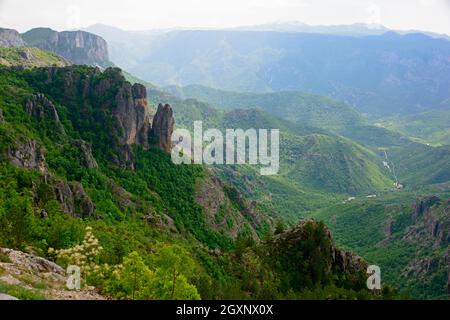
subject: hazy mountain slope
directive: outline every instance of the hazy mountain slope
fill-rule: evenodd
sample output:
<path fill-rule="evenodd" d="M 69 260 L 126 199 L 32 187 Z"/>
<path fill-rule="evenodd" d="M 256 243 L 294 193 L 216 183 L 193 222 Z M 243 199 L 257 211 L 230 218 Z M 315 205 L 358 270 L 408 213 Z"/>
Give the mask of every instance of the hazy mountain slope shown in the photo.
<path fill-rule="evenodd" d="M 230 30 L 253 31 L 267 31 L 288 32 L 311 33 L 326 34 L 358 37 L 362 36 L 381 35 L 387 32 L 393 31 L 400 34 L 422 33 L 435 38 L 441 38 L 450 40 L 449 35 L 415 30 L 393 30 L 376 23 L 355 23 L 347 25 L 310 25 L 297 21 L 287 21 L 285 22 L 277 22 L 265 24 L 233 28 Z"/>
<path fill-rule="evenodd" d="M 25 43 L 19 33 L 15 30 L 10 29 L 0 28 L 0 47 L 4 47 L 8 48 L 13 47 L 18 47 L 25 46 Z"/>
<path fill-rule="evenodd" d="M 244 129 L 255 128 L 280 129 L 280 174 L 275 176 L 260 176 L 258 168 L 247 166 L 215 166 L 220 176 L 231 183 L 242 193 L 255 200 L 257 205 L 274 217 L 283 216 L 293 221 L 306 212 L 332 202 L 336 203 L 351 195 L 357 194 L 362 195 L 389 189 L 394 184 L 390 174 L 382 165 L 382 158 L 371 151 L 352 142 L 322 129 L 304 126 L 280 119 L 260 110 L 252 109 L 240 109 L 228 111 L 218 110 L 203 102 L 193 99 L 184 100 L 154 89 L 149 91 L 149 98 L 154 104 L 164 101 L 169 101 L 173 108 L 175 118 L 180 125 L 193 131 L 193 121 L 204 121 L 203 128 L 240 128 Z"/>
<path fill-rule="evenodd" d="M 442 39 L 436 39 L 420 34 L 399 35 L 392 32 L 377 36 L 351 37 L 317 34 L 270 32 L 232 31 L 175 31 L 162 34 L 153 38 L 150 49 L 141 52 L 141 57 L 127 70 L 146 80 L 162 85 L 179 85 L 200 84 L 224 90 L 245 92 L 291 90 L 298 90 L 325 95 L 352 104 L 361 111 L 373 114 L 407 114 L 434 108 L 445 108 L 449 104 L 450 63 L 445 59 L 450 53 L 450 42 Z"/>
<path fill-rule="evenodd" d="M 394 117 L 386 119 L 381 119 L 378 124 L 389 129 L 397 131 L 423 142 L 438 145 L 450 145 L 450 109 L 448 109 L 434 110 L 426 112 L 402 117 Z"/>
<path fill-rule="evenodd" d="M 109 60 L 108 46 L 105 40 L 98 36 L 84 31 L 68 31 L 58 32 L 48 28 L 35 28 L 24 33 L 22 36 L 27 45 L 56 53 L 64 57 L 70 61 L 76 64 L 98 65 L 104 67 L 112 66 Z"/>
<path fill-rule="evenodd" d="M 306 126 L 336 130 L 342 126 L 353 125 L 363 122 L 363 117 L 355 110 L 343 103 L 321 96 L 294 91 L 285 91 L 270 93 L 244 93 L 224 91 L 197 85 L 192 85 L 184 87 L 169 87 L 166 90 L 184 98 L 195 98 L 207 102 L 213 106 L 227 110 L 234 109 L 240 109 L 259 108 L 275 116 L 301 125 Z"/>
<path fill-rule="evenodd" d="M 427 184 L 440 183 L 445 182 L 450 180 L 450 156 L 448 146 L 437 147 L 414 141 L 408 137 L 395 131 L 388 130 L 382 127 L 366 125 L 347 126 L 342 130 L 339 133 L 362 145 L 366 146 L 376 153 L 385 161 L 387 155 L 391 173 L 390 176 L 395 179 L 393 169 L 400 182 L 410 186 L 419 187 Z"/>

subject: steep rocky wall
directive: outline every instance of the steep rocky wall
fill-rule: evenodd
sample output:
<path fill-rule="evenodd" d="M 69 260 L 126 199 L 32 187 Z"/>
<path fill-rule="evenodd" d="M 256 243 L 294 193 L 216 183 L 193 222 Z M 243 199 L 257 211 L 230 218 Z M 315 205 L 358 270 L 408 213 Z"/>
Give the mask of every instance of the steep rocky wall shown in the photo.
<path fill-rule="evenodd" d="M 13 47 L 18 47 L 25 46 L 25 43 L 20 35 L 16 30 L 0 28 L 0 47 L 4 47 L 8 48 Z"/>
<path fill-rule="evenodd" d="M 108 47 L 106 41 L 102 38 L 96 35 L 82 31 L 68 31 L 58 32 L 50 29 L 42 28 L 35 28 L 22 35 L 28 45 L 39 48 L 43 50 L 50 51 L 60 55 L 76 64 L 80 64 L 106 66 L 110 65 L 108 51 Z"/>

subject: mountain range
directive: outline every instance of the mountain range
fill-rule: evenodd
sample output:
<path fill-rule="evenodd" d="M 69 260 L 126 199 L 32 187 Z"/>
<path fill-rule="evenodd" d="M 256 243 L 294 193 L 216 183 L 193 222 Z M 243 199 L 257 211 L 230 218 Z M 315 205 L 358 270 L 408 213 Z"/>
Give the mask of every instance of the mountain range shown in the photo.
<path fill-rule="evenodd" d="M 414 298 L 445 298 L 450 279 L 446 266 L 450 241 L 447 210 L 450 193 L 450 152 L 447 135 L 449 42 L 422 34 L 337 35 L 333 34 L 256 30 L 176 30 L 132 33 L 97 25 L 95 30 L 108 34 L 104 39 L 85 31 L 58 32 L 40 27 L 23 34 L 2 28 L 0 35 L 0 97 L 1 175 L 0 246 L 26 251 L 31 246 L 32 252 L 63 265 L 68 262 L 49 253 L 49 249 L 64 250 L 82 242 L 84 227 L 92 228 L 105 250 L 98 263 L 118 266 L 123 262 L 122 278 L 116 278 L 106 271 L 101 275 L 90 274 L 89 282 L 108 298 L 131 298 L 126 266 L 140 264 L 142 279 L 147 279 L 138 293 L 141 298 L 170 298 L 163 289 L 171 285 L 170 271 L 164 261 L 181 257 L 194 266 L 195 274 L 180 267 L 180 298 L 222 299 L 227 298 L 379 298 L 364 290 L 366 262 L 380 265 L 387 275 L 381 298 L 398 298 L 390 286 Z M 281 130 L 280 171 L 277 176 L 261 176 L 253 166 L 174 166 L 170 160 L 170 136 L 175 127 L 191 129 L 194 120 L 215 128 L 272 128 Z M 11 251 L 0 254 L 0 289 L 25 294 L 20 287 L 1 284 L 10 274 L 1 261 L 14 260 Z M 338 244 L 334 243 L 331 233 L 320 220 L 331 228 Z M 37 285 L 33 288 L 48 297 Z"/>
<path fill-rule="evenodd" d="M 316 33 L 261 31 L 211 30 L 180 30 L 150 33 L 133 33 L 127 38 L 128 33 L 115 29 L 111 30 L 104 26 L 86 29 L 98 33 L 110 42 L 111 60 L 119 66 L 148 81 L 162 86 L 171 85 L 183 86 L 197 84 L 223 90 L 243 92 L 267 92 L 285 90 L 294 90 L 323 95 L 346 102 L 364 113 L 371 115 L 410 114 L 437 108 L 448 108 L 449 66 L 448 57 L 450 49 L 450 43 L 447 39 L 431 37 L 422 33 L 399 34 L 391 31 L 375 35 L 356 36 Z"/>

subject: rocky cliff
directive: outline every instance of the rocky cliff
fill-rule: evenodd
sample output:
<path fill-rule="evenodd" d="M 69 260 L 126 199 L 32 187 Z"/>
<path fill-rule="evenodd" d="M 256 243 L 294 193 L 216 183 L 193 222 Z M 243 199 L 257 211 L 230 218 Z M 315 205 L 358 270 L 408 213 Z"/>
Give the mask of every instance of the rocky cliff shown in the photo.
<path fill-rule="evenodd" d="M 174 128 L 174 120 L 172 108 L 169 104 L 159 104 L 158 107 L 157 112 L 153 120 L 152 131 L 151 130 L 152 141 L 156 146 L 168 153 L 172 150 L 172 143 L 171 139 Z"/>
<path fill-rule="evenodd" d="M 153 120 L 150 115 L 150 107 L 147 102 L 147 90 L 141 83 L 132 85 L 126 81 L 120 69 L 110 68 L 102 72 L 97 68 L 72 66 L 64 68 L 52 67 L 35 70 L 37 76 L 50 90 L 33 94 L 26 101 L 23 108 L 34 124 L 51 138 L 67 144 L 75 155 L 75 160 L 82 168 L 95 169 L 99 167 L 95 154 L 111 154 L 106 160 L 123 167 L 134 169 L 133 145 L 141 146 L 144 150 L 155 147 L 170 153 L 170 140 L 174 125 L 173 113 L 169 104 L 159 108 Z M 46 151 L 40 142 L 35 139 L 26 137 L 17 137 L 8 148 L 7 155 L 10 163 L 21 168 L 38 170 L 44 177 L 36 184 L 34 190 L 36 207 L 50 200 L 55 200 L 60 203 L 62 211 L 76 217 L 94 217 L 95 205 L 84 189 L 81 183 L 74 181 L 65 182 L 55 176 L 46 161 L 45 155 Z M 67 123 L 67 116 L 73 125 L 67 131 L 61 119 L 57 106 L 65 103 L 70 109 L 64 116 Z M 121 193 L 117 197 L 122 199 L 124 193 L 114 184 L 114 194 Z M 68 132 L 75 130 L 79 132 L 74 137 Z M 54 95 L 52 90 L 57 90 L 61 95 Z M 125 208 L 133 204 L 128 199 Z M 42 217 L 46 216 L 46 212 L 39 212 Z M 150 146 L 151 136 L 155 144 Z M 46 190 L 43 196 L 42 187 Z M 95 135 L 91 134 L 94 129 Z"/>
<path fill-rule="evenodd" d="M 25 43 L 20 35 L 16 30 L 0 28 L 0 47 L 7 47 L 5 48 L 18 47 L 25 46 Z"/>
<path fill-rule="evenodd" d="M 106 42 L 103 38 L 87 32 L 81 31 L 67 31 L 59 32 L 45 28 L 36 28 L 27 32 L 22 35 L 27 45 L 39 48 L 43 50 L 50 51 L 60 55 L 76 64 L 80 64 L 106 66 L 110 65 L 108 53 L 108 47 Z"/>

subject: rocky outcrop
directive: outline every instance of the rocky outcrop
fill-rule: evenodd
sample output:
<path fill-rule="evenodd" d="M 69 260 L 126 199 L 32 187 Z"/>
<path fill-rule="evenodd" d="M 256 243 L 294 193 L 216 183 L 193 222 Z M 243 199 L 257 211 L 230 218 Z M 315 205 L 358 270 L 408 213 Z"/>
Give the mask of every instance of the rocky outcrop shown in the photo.
<path fill-rule="evenodd" d="M 153 126 L 147 99 L 147 89 L 141 84 L 130 85 L 119 68 L 109 68 L 102 72 L 99 68 L 90 68 L 82 72 L 74 67 L 57 68 L 51 67 L 40 69 L 42 80 L 48 87 L 57 86 L 59 91 L 63 92 L 64 100 L 54 102 L 64 104 L 69 111 L 67 115 L 74 126 L 74 130 L 86 131 L 86 124 L 99 130 L 107 130 L 106 135 L 111 138 L 109 142 L 111 151 L 111 161 L 118 165 L 134 169 L 133 152 L 133 145 L 139 145 L 146 149 L 151 146 L 160 148 L 170 154 L 172 144 L 171 139 L 174 128 L 174 121 L 173 112 L 170 105 L 160 105 L 153 119 Z M 37 94 L 31 98 L 26 107 L 28 112 L 38 119 L 58 119 L 58 115 L 54 106 L 43 94 Z M 87 145 L 80 145 L 82 155 L 85 159 L 85 165 L 89 167 L 95 167 L 95 162 Z M 89 124 L 79 121 L 80 113 L 89 120 Z M 93 139 L 88 141 L 95 149 L 97 140 Z"/>
<path fill-rule="evenodd" d="M 59 116 L 55 107 L 51 101 L 46 98 L 44 94 L 39 93 L 34 95 L 27 101 L 25 109 L 27 113 L 28 113 L 35 118 L 39 120 L 44 120 L 48 119 L 52 120 L 56 122 L 60 122 L 59 120 Z"/>
<path fill-rule="evenodd" d="M 25 106 L 25 111 L 29 114 L 34 118 L 39 121 L 44 121 L 48 120 L 53 122 L 55 125 L 55 129 L 57 134 L 64 134 L 64 128 L 60 121 L 58 113 L 53 103 L 43 94 L 37 93 L 30 98 L 27 102 Z"/>
<path fill-rule="evenodd" d="M 323 224 L 314 220 L 304 220 L 290 230 L 276 235 L 270 242 L 271 254 L 276 256 L 281 254 L 285 257 L 289 254 L 298 256 L 300 254 L 304 259 L 309 261 L 312 259 L 316 260 L 321 258 L 323 271 L 327 274 L 337 270 L 341 272 L 352 274 L 352 273 L 365 272 L 368 265 L 362 258 L 350 252 L 345 251 L 335 246 L 330 230 L 326 228 Z M 290 261 L 294 264 L 301 264 L 301 261 Z M 292 250 L 297 252 L 291 252 Z"/>
<path fill-rule="evenodd" d="M 2 254 L 7 256 L 10 264 L 15 264 L 20 265 L 24 267 L 30 271 L 37 272 L 50 272 L 55 273 L 60 275 L 64 275 L 64 271 L 61 267 L 54 263 L 43 258 L 30 254 L 10 249 L 0 249 Z"/>
<path fill-rule="evenodd" d="M 129 83 L 125 83 L 119 90 L 116 97 L 114 113 L 118 121 L 119 127 L 123 133 L 120 138 L 120 143 L 123 145 L 141 145 L 147 148 L 148 146 L 148 137 L 150 126 L 149 107 L 148 109 L 146 88 L 140 84 L 134 84 L 132 87 Z"/>
<path fill-rule="evenodd" d="M 81 163 L 84 167 L 92 169 L 92 168 L 96 168 L 99 166 L 98 165 L 92 153 L 92 149 L 91 145 L 87 142 L 83 140 L 79 139 L 80 140 L 73 140 L 71 144 L 80 150 L 80 157 Z"/>
<path fill-rule="evenodd" d="M 342 250 L 343 249 L 333 248 L 333 264 L 340 270 L 344 272 L 352 273 L 361 271 L 365 271 L 367 269 L 368 265 L 361 257 L 354 254 L 350 252 Z"/>
<path fill-rule="evenodd" d="M 32 254 L 10 249 L 0 248 L 0 255 L 7 258 L 7 262 L 0 261 L 0 284 L 10 285 L 43 298 L 53 300 L 104 300 L 103 296 L 99 295 L 98 290 L 92 287 L 84 287 L 79 291 L 72 291 L 67 289 L 66 283 L 68 277 L 64 269 L 53 262 L 38 256 Z M 0 294 L 0 300 L 12 297 Z"/>
<path fill-rule="evenodd" d="M 45 160 L 44 154 L 42 149 L 36 141 L 32 139 L 27 139 L 24 141 L 16 141 L 15 145 L 9 148 L 8 152 L 8 156 L 12 164 L 23 168 L 30 169 L 38 169 L 41 173 L 45 173 L 49 170 Z"/>
<path fill-rule="evenodd" d="M 196 201 L 203 207 L 207 225 L 212 228 L 230 236 L 231 238 L 236 239 L 240 232 L 249 231 L 254 240 L 259 240 L 256 230 L 261 226 L 261 218 L 258 211 L 253 207 L 252 203 L 243 198 L 239 191 L 223 183 L 213 170 L 209 170 L 208 175 L 200 181 L 198 181 L 194 196 Z M 270 217 L 263 221 L 271 223 Z"/>
<path fill-rule="evenodd" d="M 173 115 L 173 111 L 170 105 L 168 104 L 163 105 L 159 103 L 157 111 L 153 119 L 153 123 L 151 133 L 151 138 L 152 144 L 168 153 L 170 153 L 172 149 L 172 134 L 174 130 L 174 125 L 175 123 Z"/>
<path fill-rule="evenodd" d="M 4 47 L 8 48 L 13 47 L 18 47 L 25 46 L 25 43 L 20 35 L 16 30 L 0 28 L 0 47 Z"/>
<path fill-rule="evenodd" d="M 417 199 L 417 200 L 413 206 L 412 214 L 411 216 L 413 220 L 415 220 L 419 217 L 424 215 L 432 206 L 440 202 L 440 198 L 434 195 L 432 196 L 425 197 L 421 199 Z"/>
<path fill-rule="evenodd" d="M 86 193 L 82 185 L 78 182 L 64 183 L 66 182 L 56 182 L 54 185 L 54 192 L 56 200 L 60 203 L 63 211 L 76 217 L 92 217 L 95 209 L 95 205 L 90 198 Z"/>
<path fill-rule="evenodd" d="M 411 216 L 414 222 L 415 223 L 407 227 L 404 234 L 403 239 L 412 242 L 430 243 L 434 245 L 434 247 L 446 246 L 450 244 L 450 222 L 448 218 L 448 214 L 450 206 L 443 201 L 438 196 L 434 195 L 418 199 L 417 199 L 413 207 Z M 437 212 L 443 212 L 440 214 Z"/>
<path fill-rule="evenodd" d="M 22 35 L 28 45 L 39 48 L 43 50 L 50 51 L 60 55 L 76 64 L 96 65 L 105 66 L 109 64 L 108 48 L 105 40 L 97 35 L 82 31 L 68 31 L 58 32 L 50 29 L 42 28 L 35 28 Z"/>

